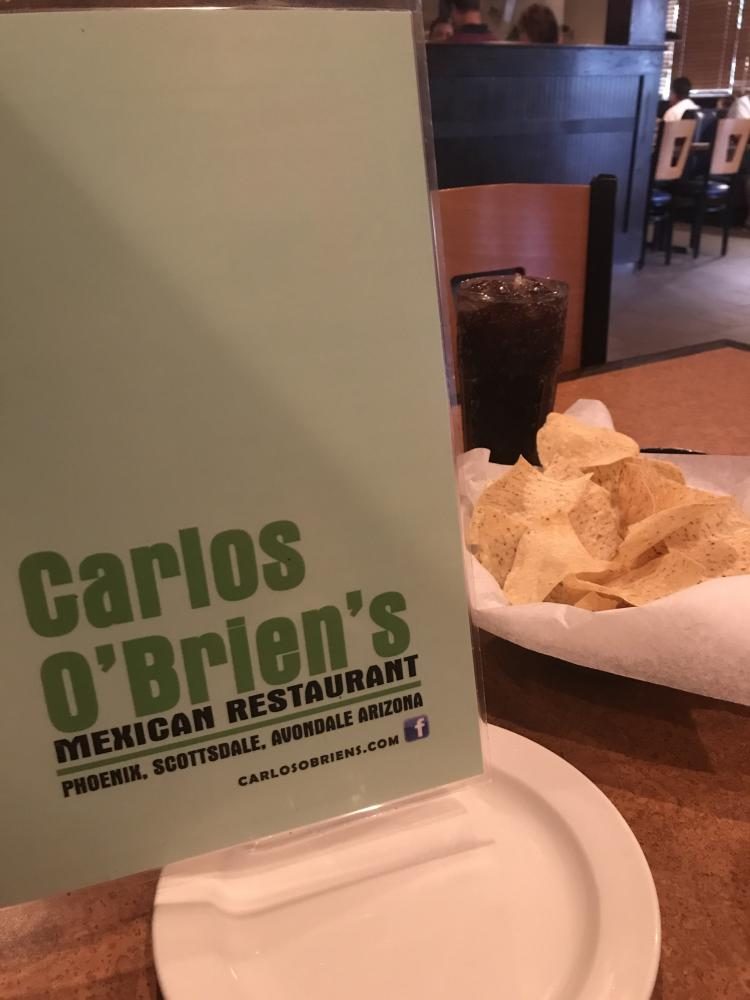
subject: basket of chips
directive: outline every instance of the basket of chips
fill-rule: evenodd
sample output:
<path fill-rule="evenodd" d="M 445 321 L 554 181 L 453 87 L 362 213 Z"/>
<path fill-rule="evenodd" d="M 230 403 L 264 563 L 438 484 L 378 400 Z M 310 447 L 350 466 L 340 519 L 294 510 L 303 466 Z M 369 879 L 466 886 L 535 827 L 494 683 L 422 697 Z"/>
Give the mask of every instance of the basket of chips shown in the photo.
<path fill-rule="evenodd" d="M 462 456 L 459 467 L 459 485 L 463 509 L 467 575 L 473 619 L 483 629 L 525 647 L 571 662 L 750 705 L 750 489 L 750 460 L 691 455 L 668 461 L 641 454 L 637 442 L 613 429 L 605 407 L 593 402 L 577 404 L 569 414 L 551 413 L 537 438 L 540 468 L 521 459 L 512 467 L 491 464 L 488 451 L 479 448 Z"/>

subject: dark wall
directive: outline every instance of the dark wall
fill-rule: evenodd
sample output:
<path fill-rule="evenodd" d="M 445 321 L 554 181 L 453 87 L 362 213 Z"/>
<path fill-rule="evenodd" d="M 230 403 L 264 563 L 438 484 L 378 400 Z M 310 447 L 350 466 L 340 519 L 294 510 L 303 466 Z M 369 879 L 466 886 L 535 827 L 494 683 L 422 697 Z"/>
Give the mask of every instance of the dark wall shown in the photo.
<path fill-rule="evenodd" d="M 606 33 L 605 40 L 607 44 L 661 44 L 665 38 L 667 0 L 609 0 L 607 10 Z"/>
<path fill-rule="evenodd" d="M 639 256 L 655 121 L 662 47 L 537 46 L 484 44 L 480 45 L 428 45 L 428 64 L 438 178 L 440 188 L 504 182 L 588 183 L 595 174 L 613 173 L 618 179 L 615 249 L 616 262 L 635 261 Z"/>

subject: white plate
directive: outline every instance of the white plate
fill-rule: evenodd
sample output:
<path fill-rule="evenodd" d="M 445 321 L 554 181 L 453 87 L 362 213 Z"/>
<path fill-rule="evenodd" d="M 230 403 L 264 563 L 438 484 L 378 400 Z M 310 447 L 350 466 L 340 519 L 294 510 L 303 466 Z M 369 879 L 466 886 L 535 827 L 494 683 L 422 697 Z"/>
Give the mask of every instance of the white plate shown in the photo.
<path fill-rule="evenodd" d="M 630 829 L 611 803 L 590 781 L 553 753 L 509 731 L 488 727 L 492 780 L 466 786 L 444 797 L 438 811 L 425 821 L 371 826 L 360 848 L 350 848 L 351 839 L 336 832 L 337 849 L 326 848 L 325 834 L 315 850 L 279 867 L 246 848 L 235 848 L 165 868 L 157 892 L 153 930 L 154 954 L 160 982 L 167 1000 L 363 1000 L 415 997 L 508 1000 L 649 1000 L 659 962 L 660 930 L 658 902 L 648 865 Z M 349 874 L 358 863 L 365 877 L 354 880 Z"/>

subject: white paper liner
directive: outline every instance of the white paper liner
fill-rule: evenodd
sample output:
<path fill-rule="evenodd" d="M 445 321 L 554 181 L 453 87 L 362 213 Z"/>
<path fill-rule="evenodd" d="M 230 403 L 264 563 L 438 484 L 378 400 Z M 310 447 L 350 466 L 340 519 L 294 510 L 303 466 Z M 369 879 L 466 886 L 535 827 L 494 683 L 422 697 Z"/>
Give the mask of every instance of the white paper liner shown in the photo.
<path fill-rule="evenodd" d="M 596 612 L 553 603 L 510 606 L 497 582 L 465 548 L 465 568 L 473 622 L 484 630 L 532 650 L 581 665 L 746 705 L 750 704 L 750 575 L 713 579 L 640 607 Z M 750 513 L 750 457 L 658 455 L 681 467 L 690 486 L 733 494 L 746 512 Z M 484 488 L 509 468 L 490 463 L 487 449 L 476 449 L 459 457 L 458 475 L 464 531 L 468 525 L 475 503 Z M 611 415 L 600 401 L 579 400 L 566 412 L 589 424 L 612 427 Z"/>

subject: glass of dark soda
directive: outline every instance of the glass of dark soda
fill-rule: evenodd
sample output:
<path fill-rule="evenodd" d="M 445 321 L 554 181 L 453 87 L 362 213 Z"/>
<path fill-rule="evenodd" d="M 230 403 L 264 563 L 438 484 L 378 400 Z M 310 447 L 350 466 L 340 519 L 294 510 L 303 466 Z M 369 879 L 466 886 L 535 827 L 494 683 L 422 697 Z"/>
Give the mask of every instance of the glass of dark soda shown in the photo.
<path fill-rule="evenodd" d="M 555 280 L 514 275 L 475 276 L 460 283 L 455 292 L 457 319 L 459 390 L 463 419 L 465 448 L 488 447 L 493 463 L 512 464 L 521 456 L 537 464 L 536 434 L 552 408 L 563 347 L 568 295 L 568 285 Z"/>

